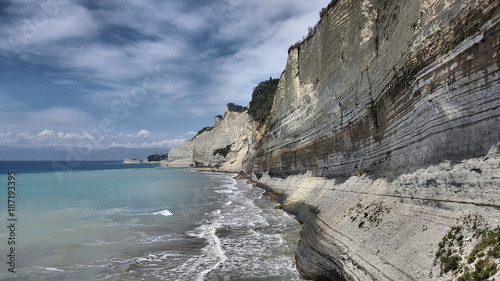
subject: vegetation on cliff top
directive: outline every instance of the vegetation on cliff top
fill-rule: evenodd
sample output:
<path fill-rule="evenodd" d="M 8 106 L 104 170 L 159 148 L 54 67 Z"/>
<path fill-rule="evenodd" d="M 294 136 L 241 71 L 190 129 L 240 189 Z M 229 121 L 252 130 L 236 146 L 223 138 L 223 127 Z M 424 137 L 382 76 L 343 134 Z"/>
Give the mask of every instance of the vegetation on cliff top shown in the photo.
<path fill-rule="evenodd" d="M 246 111 L 248 108 L 245 106 L 237 105 L 233 103 L 228 103 L 227 105 L 228 111 L 235 112 L 241 112 L 239 113 Z"/>
<path fill-rule="evenodd" d="M 198 131 L 195 137 L 205 132 L 211 131 L 214 127 L 212 126 L 207 126 Z"/>
<path fill-rule="evenodd" d="M 273 105 L 273 102 L 276 91 L 278 85 L 279 79 L 274 79 L 270 78 L 270 79 L 262 82 L 255 88 L 252 94 L 252 100 L 250 101 L 248 113 L 252 116 L 254 120 L 260 123 L 266 120 L 269 115 Z"/>
<path fill-rule="evenodd" d="M 168 158 L 168 154 L 155 153 L 153 154 L 148 156 L 147 159 L 150 162 L 155 162 L 165 160 L 169 159 Z"/>

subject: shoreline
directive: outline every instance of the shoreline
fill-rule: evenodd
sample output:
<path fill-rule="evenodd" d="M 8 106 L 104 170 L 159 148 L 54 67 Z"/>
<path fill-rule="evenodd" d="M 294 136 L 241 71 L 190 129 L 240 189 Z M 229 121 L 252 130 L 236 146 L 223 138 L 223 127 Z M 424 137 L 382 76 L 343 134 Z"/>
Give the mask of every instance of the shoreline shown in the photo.
<path fill-rule="evenodd" d="M 500 205 L 496 193 L 498 180 L 487 180 L 488 177 L 500 173 L 500 153 L 491 153 L 486 156 L 455 163 L 437 163 L 433 165 L 412 168 L 395 175 L 393 171 L 382 173 L 359 175 L 354 175 L 343 180 L 314 177 L 310 172 L 285 178 L 274 178 L 265 173 L 261 178 L 252 180 L 257 186 L 279 197 L 283 211 L 293 215 L 303 226 L 301 232 L 301 241 L 296 250 L 297 269 L 304 278 L 324 280 L 347 280 L 426 280 L 433 279 L 441 274 L 440 264 L 433 263 L 441 241 L 452 227 L 467 228 L 466 219 L 472 215 L 485 225 L 496 226 L 500 223 Z M 475 169 L 484 171 L 476 176 L 484 179 L 472 181 L 476 186 L 462 182 L 459 189 L 450 187 L 449 183 L 459 178 L 470 178 Z M 463 244 L 470 249 L 474 247 L 475 240 L 469 240 Z M 431 188 L 426 184 L 431 178 L 436 186 Z M 400 245 L 406 245 L 406 251 L 400 251 Z M 406 188 L 408 182 L 412 183 L 412 189 Z M 465 251 L 462 255 L 466 257 L 469 252 Z M 493 278 L 500 277 L 499 272 Z"/>
<path fill-rule="evenodd" d="M 475 177 L 482 177 L 500 173 L 500 154 L 493 152 L 485 156 L 455 163 L 447 162 L 439 162 L 432 165 L 414 167 L 399 171 L 390 171 L 360 175 L 355 175 L 342 179 L 314 177 L 311 172 L 280 178 L 275 178 L 264 172 L 259 179 L 254 175 L 250 177 L 235 173 L 207 168 L 184 168 L 197 171 L 233 174 L 235 179 L 246 179 L 247 183 L 263 189 L 262 195 L 278 203 L 277 209 L 281 209 L 302 224 L 300 235 L 301 239 L 295 250 L 295 266 L 298 273 L 304 278 L 312 280 L 332 280 L 330 276 L 335 276 L 336 280 L 392 279 L 397 280 L 427 280 L 432 276 L 440 276 L 440 266 L 434 263 L 434 258 L 440 242 L 452 226 L 461 225 L 465 217 L 473 214 L 488 224 L 494 226 L 499 224 L 500 207 L 492 197 L 496 189 L 494 179 L 477 182 L 485 186 L 461 188 L 459 192 L 447 186 L 457 178 L 470 177 L 472 172 L 479 170 L 484 171 Z M 430 189 L 426 183 L 432 178 L 436 186 Z M 400 245 L 407 245 L 408 249 L 403 251 L 398 250 Z M 406 188 L 408 182 L 412 182 L 413 189 Z M 418 268 L 418 271 L 408 271 L 408 268 Z M 405 264 L 401 264 L 399 260 L 406 260 Z"/>
<path fill-rule="evenodd" d="M 299 210 L 294 212 L 292 208 L 288 208 L 288 206 L 284 204 L 288 196 L 284 193 L 277 192 L 276 190 L 265 184 L 261 183 L 244 173 L 238 173 L 226 171 L 216 170 L 215 172 L 213 168 L 193 167 L 177 167 L 159 166 L 160 168 L 173 169 L 179 169 L 195 171 L 201 172 L 216 173 L 233 174 L 237 175 L 231 178 L 238 179 L 247 180 L 246 183 L 259 188 L 263 189 L 262 195 L 268 199 L 279 204 L 273 208 L 278 209 L 293 217 L 295 220 L 301 224 L 301 228 L 299 231 L 301 238 L 302 230 L 304 226 L 305 218 L 301 218 L 299 215 Z M 298 256 L 297 252 L 295 250 L 294 256 L 295 264 L 295 268 L 298 273 L 304 278 L 308 280 L 314 280 L 314 277 L 310 275 L 300 267 L 299 263 L 297 262 Z M 300 244 L 302 239 L 300 239 L 298 243 Z"/>

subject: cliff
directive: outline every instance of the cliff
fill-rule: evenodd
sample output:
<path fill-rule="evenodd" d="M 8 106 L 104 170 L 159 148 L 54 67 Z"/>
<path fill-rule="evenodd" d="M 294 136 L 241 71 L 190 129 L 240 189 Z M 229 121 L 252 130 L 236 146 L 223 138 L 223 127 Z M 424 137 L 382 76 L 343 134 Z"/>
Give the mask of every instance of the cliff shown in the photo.
<path fill-rule="evenodd" d="M 253 152 L 253 133 L 254 135 L 253 121 L 245 108 L 229 104 L 223 116 L 216 116 L 216 120 L 214 126 L 205 128 L 199 132 L 199 134 L 184 144 L 170 150 L 168 154 L 168 160 L 159 162 L 161 167 L 173 167 L 178 168 L 193 167 L 204 168 L 216 171 L 239 172 L 248 170 L 249 152 Z"/>
<path fill-rule="evenodd" d="M 304 275 L 321 280 L 445 280 L 465 274 L 445 266 L 449 259 L 458 259 L 473 271 L 475 266 L 464 261 L 477 241 L 464 234 L 469 239 L 457 253 L 439 256 L 439 244 L 453 226 L 464 227 L 466 217 L 476 216 L 492 227 L 498 226 L 500 218 L 500 171 L 498 150 L 500 137 L 499 35 L 500 33 L 498 1 L 366 1 L 334 1 L 324 11 L 313 35 L 289 50 L 289 58 L 276 93 L 270 123 L 256 143 L 255 178 L 261 185 L 284 195 L 285 209 L 294 213 L 304 222 L 301 241 L 296 254 L 297 266 Z"/>
<path fill-rule="evenodd" d="M 500 277 L 500 200 L 500 53 L 500 3 L 492 0 L 463 1 L 423 0 L 417 1 L 334 0 L 321 13 L 321 18 L 314 30 L 304 41 L 291 47 L 286 67 L 280 79 L 269 119 L 264 127 L 246 126 L 255 136 L 255 142 L 248 141 L 243 147 L 247 165 L 240 166 L 261 186 L 280 195 L 284 209 L 296 215 L 303 224 L 302 238 L 296 252 L 297 269 L 306 277 L 316 280 L 451 280 L 481 280 Z M 215 163 L 210 157 L 214 147 L 208 147 L 203 151 L 194 149 L 195 141 L 181 148 L 206 164 Z M 238 132 L 249 140 L 250 133 Z M 220 148 L 231 141 L 217 143 Z M 239 154 L 235 146 L 230 153 Z"/>

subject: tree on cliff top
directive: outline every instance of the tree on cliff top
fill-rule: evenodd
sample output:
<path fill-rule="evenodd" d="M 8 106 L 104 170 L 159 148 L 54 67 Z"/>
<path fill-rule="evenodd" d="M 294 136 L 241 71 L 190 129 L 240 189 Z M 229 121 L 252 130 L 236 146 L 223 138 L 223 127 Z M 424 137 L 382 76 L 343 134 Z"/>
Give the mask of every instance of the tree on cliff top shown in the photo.
<path fill-rule="evenodd" d="M 262 82 L 255 88 L 252 94 L 252 99 L 249 104 L 249 108 L 248 113 L 252 116 L 255 121 L 262 122 L 266 120 L 270 113 L 273 103 L 274 98 L 276 91 L 278 85 L 279 79 L 274 79 L 270 78 L 270 79 Z"/>
<path fill-rule="evenodd" d="M 232 112 L 241 112 L 239 113 L 246 111 L 248 108 L 245 106 L 237 105 L 233 103 L 228 103 L 227 106 L 228 110 Z"/>

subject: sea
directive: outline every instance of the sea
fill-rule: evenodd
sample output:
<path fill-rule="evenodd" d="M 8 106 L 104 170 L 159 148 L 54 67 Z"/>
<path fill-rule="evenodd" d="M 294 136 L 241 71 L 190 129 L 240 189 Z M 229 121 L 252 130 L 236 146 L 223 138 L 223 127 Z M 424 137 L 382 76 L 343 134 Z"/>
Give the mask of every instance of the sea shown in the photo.
<path fill-rule="evenodd" d="M 278 281 L 303 280 L 295 269 L 294 253 L 298 243 L 301 225 L 291 216 L 274 207 L 278 204 L 262 194 L 263 190 L 250 184 L 246 180 L 234 179 L 235 174 L 201 172 L 196 170 L 158 168 L 156 164 L 123 164 L 119 162 L 80 162 L 69 166 L 62 162 L 0 162 L 1 191 L 0 214 L 0 280 L 217 280 Z"/>

